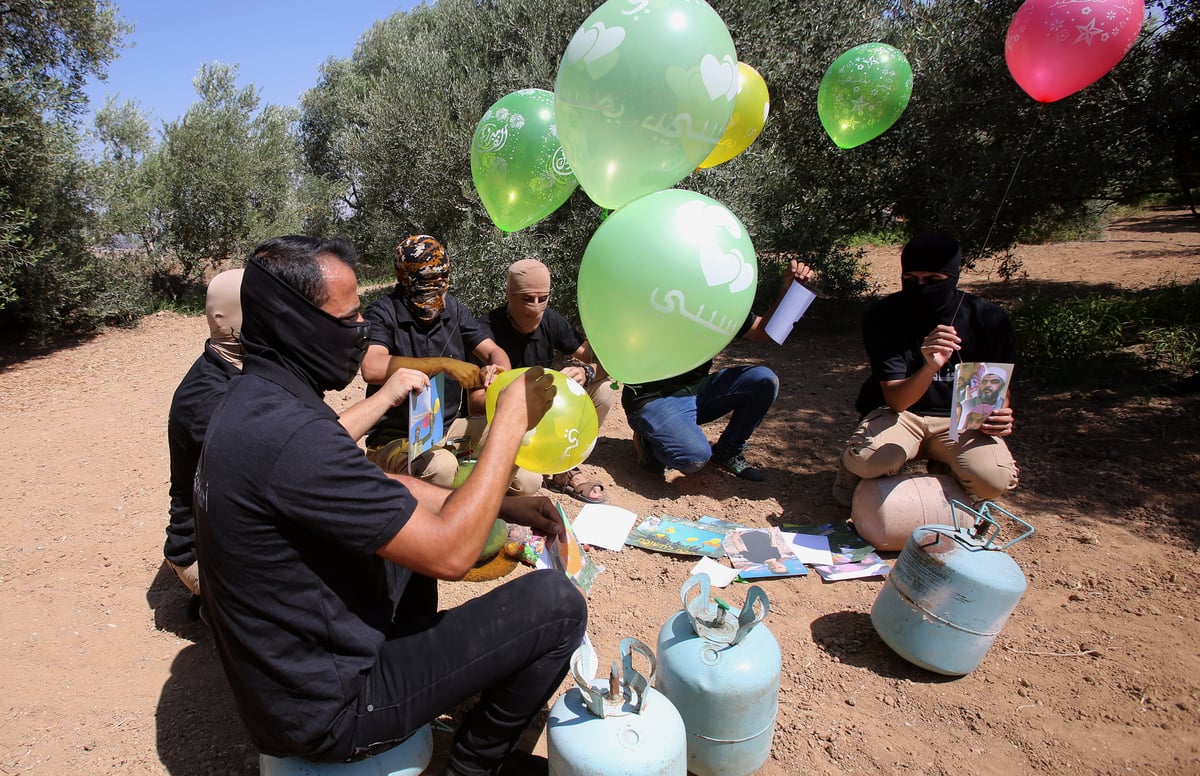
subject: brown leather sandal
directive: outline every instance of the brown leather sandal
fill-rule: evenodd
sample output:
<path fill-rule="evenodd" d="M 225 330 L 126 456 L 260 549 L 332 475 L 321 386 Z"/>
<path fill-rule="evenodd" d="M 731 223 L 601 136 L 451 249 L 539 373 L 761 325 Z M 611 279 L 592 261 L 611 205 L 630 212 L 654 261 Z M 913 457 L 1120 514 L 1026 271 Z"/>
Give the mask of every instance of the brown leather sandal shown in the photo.
<path fill-rule="evenodd" d="M 556 492 L 563 493 L 586 503 L 605 503 L 607 499 L 603 484 L 595 480 L 587 480 L 582 470 L 577 467 L 566 472 L 545 477 L 545 483 L 546 487 Z M 601 494 L 597 497 L 592 495 L 598 488 Z"/>

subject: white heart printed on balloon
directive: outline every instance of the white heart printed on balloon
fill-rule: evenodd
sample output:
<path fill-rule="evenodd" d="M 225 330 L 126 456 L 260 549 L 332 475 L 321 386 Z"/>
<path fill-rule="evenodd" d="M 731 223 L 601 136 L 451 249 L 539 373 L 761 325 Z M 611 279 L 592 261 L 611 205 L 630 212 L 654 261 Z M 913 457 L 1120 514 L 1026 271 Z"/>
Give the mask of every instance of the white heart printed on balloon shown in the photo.
<path fill-rule="evenodd" d="M 710 287 L 729 284 L 730 293 L 737 293 L 749 287 L 754 277 L 754 268 L 746 262 L 741 250 L 733 249 L 727 252 L 717 245 L 707 244 L 700 248 L 700 261 L 706 284 Z"/>
<path fill-rule="evenodd" d="M 564 53 L 564 63 L 569 65 L 574 64 L 582 59 L 585 64 L 591 64 L 617 49 L 624 40 L 626 34 L 624 29 L 620 27 L 609 28 L 602 22 L 597 22 L 588 28 L 580 30 L 573 36 Z"/>
<path fill-rule="evenodd" d="M 690 234 L 704 233 L 715 228 L 723 228 L 733 239 L 741 239 L 743 235 L 742 225 L 733 213 L 724 207 L 713 205 L 697 200 L 692 200 L 678 207 L 676 211 L 676 218 L 680 221 L 681 233 Z"/>
<path fill-rule="evenodd" d="M 715 101 L 723 94 L 730 103 L 735 100 L 740 87 L 739 74 L 736 61 L 727 54 L 722 61 L 710 54 L 706 54 L 701 61 L 701 77 L 710 99 Z"/>

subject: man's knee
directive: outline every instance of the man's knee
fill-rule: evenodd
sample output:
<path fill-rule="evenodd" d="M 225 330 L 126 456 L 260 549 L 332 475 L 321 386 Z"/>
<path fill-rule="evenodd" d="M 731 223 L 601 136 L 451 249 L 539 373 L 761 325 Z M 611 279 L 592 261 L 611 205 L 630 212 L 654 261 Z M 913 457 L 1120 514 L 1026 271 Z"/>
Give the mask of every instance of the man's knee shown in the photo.
<path fill-rule="evenodd" d="M 773 402 L 778 395 L 779 389 L 779 378 L 770 368 L 760 365 L 749 368 L 743 379 L 747 380 L 756 396 L 767 399 Z"/>
<path fill-rule="evenodd" d="M 976 501 L 981 501 L 994 499 L 1017 487 L 1018 481 L 1018 470 L 1015 463 L 1009 465 L 1000 464 L 964 471 L 960 477 L 960 481 L 967 493 Z"/>
<path fill-rule="evenodd" d="M 706 466 L 712 455 L 712 450 L 706 440 L 702 445 L 693 445 L 670 456 L 668 460 L 663 462 L 666 468 L 674 469 L 685 474 L 692 474 L 698 472 Z"/>
<path fill-rule="evenodd" d="M 436 448 L 423 454 L 412 462 L 412 475 L 430 483 L 445 488 L 452 488 L 458 469 L 458 458 L 446 448 Z"/>
<path fill-rule="evenodd" d="M 543 479 L 543 475 L 519 467 L 515 467 L 515 472 L 510 482 L 509 491 L 509 495 L 528 496 L 536 494 L 542 485 Z"/>
<path fill-rule="evenodd" d="M 908 460 L 907 453 L 900 445 L 886 444 L 878 448 L 866 443 L 857 443 L 852 441 L 844 450 L 842 456 L 842 464 L 850 472 L 864 479 L 870 479 L 898 474 Z"/>

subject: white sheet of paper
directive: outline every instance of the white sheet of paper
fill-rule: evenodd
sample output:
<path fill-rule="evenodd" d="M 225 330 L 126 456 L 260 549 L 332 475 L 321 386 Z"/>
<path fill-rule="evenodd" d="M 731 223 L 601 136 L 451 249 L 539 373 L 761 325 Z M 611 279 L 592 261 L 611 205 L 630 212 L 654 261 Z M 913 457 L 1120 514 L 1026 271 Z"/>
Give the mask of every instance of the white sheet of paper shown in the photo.
<path fill-rule="evenodd" d="M 767 335 L 778 344 L 782 345 L 789 335 L 796 321 L 800 319 L 817 296 L 812 291 L 794 280 L 768 322 L 764 330 Z"/>
<path fill-rule="evenodd" d="M 831 549 L 829 543 L 828 537 L 821 535 L 814 535 L 798 533 L 782 532 L 797 556 L 804 563 L 810 565 L 831 565 L 833 561 Z"/>
<path fill-rule="evenodd" d="M 591 641 L 589 633 L 585 631 L 579 649 L 583 650 L 581 657 L 581 672 L 588 681 L 595 679 L 598 674 L 598 656 Z"/>
<path fill-rule="evenodd" d="M 620 552 L 637 518 L 636 513 L 616 506 L 604 504 L 585 504 L 571 525 L 578 541 L 583 544 Z"/>
<path fill-rule="evenodd" d="M 709 557 L 704 557 L 691 569 L 690 576 L 702 572 L 708 575 L 712 584 L 721 588 L 727 587 L 739 574 L 738 570 L 727 566 Z"/>

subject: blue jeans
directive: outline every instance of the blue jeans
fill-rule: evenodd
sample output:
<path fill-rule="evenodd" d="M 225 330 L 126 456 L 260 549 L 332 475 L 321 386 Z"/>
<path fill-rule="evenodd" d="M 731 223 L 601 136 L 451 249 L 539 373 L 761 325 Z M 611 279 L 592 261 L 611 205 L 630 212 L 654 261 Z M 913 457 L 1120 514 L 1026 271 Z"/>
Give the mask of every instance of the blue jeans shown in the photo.
<path fill-rule="evenodd" d="M 689 474 L 701 470 L 714 454 L 724 458 L 741 452 L 749 438 L 762 421 L 778 394 L 778 378 L 772 370 L 763 366 L 724 368 L 707 376 L 696 385 L 648 402 L 627 418 L 631 428 L 640 435 L 646 449 L 664 466 Z M 711 446 L 700 426 L 728 414 L 730 419 L 717 442 Z"/>

